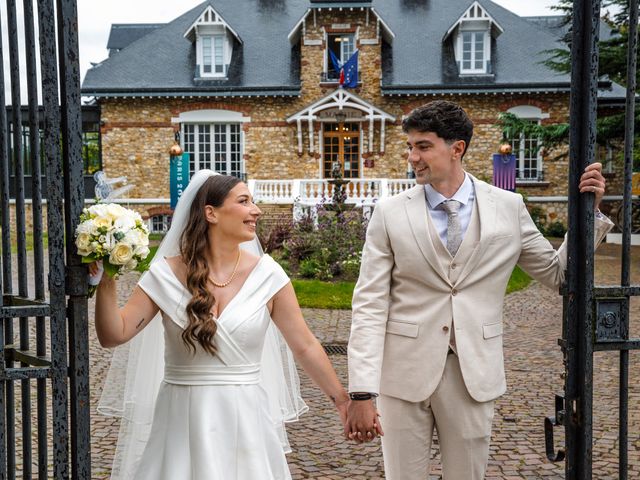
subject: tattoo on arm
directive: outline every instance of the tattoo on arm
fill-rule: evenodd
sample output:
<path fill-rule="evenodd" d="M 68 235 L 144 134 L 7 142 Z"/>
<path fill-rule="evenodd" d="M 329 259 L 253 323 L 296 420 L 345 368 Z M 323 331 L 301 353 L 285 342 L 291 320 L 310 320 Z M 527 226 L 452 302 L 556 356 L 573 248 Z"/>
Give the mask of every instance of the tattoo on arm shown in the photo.
<path fill-rule="evenodd" d="M 138 329 L 142 326 L 145 320 L 143 317 L 140 322 L 137 324 L 135 328 Z"/>

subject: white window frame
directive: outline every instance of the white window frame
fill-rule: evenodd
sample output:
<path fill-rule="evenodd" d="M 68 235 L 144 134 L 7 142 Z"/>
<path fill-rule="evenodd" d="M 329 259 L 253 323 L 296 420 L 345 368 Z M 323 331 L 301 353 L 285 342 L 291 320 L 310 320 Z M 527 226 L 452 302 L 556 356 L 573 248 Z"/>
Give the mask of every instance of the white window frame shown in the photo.
<path fill-rule="evenodd" d="M 166 233 L 169 229 L 170 225 L 171 215 L 167 214 L 156 214 L 149 217 L 148 223 L 149 233 Z M 161 223 L 162 225 L 161 229 L 156 229 L 156 222 Z"/>
<path fill-rule="evenodd" d="M 226 78 L 228 71 L 228 67 L 231 55 L 231 44 L 228 36 L 224 32 L 198 33 L 197 42 L 197 54 L 199 69 L 199 76 L 203 78 Z M 206 66 L 210 66 L 211 71 L 206 71 Z"/>
<path fill-rule="evenodd" d="M 202 169 L 211 169 L 225 175 L 234 175 L 241 178 L 245 175 L 244 157 L 244 137 L 241 123 L 182 123 L 181 128 L 182 147 L 185 153 L 190 154 L 189 167 L 190 176 Z"/>
<path fill-rule="evenodd" d="M 224 35 L 205 35 L 201 37 L 202 49 L 201 76 L 225 76 L 224 50 Z M 209 67 L 210 71 L 207 71 L 207 67 Z"/>
<path fill-rule="evenodd" d="M 458 34 L 456 47 L 460 74 L 484 74 L 488 73 L 487 69 L 490 59 L 490 36 L 488 30 L 474 30 L 461 28 Z M 464 35 L 471 35 L 470 68 L 464 68 L 465 61 L 464 56 Z M 479 59 L 476 48 L 478 35 L 482 35 L 482 52 Z M 475 66 L 477 61 L 481 62 L 482 67 L 478 69 Z"/>
<path fill-rule="evenodd" d="M 185 153 L 194 154 L 189 163 L 190 175 L 202 168 L 216 168 L 215 149 L 215 125 L 237 125 L 235 133 L 239 134 L 239 148 L 237 152 L 232 152 L 233 143 L 230 137 L 231 128 L 226 128 L 225 150 L 226 160 L 225 171 L 220 173 L 230 172 L 243 178 L 246 174 L 244 156 L 244 145 L 245 139 L 242 124 L 251 122 L 251 117 L 244 116 L 241 112 L 215 109 L 203 109 L 183 112 L 171 119 L 172 124 L 179 125 L 181 136 L 181 145 Z M 209 148 L 203 148 L 198 140 L 202 130 L 207 130 L 199 127 L 189 127 L 193 125 L 208 126 L 208 135 Z M 231 164 L 235 161 L 230 157 L 233 153 L 237 153 L 239 168 L 233 169 Z M 208 153 L 209 158 L 205 158 Z"/>
<path fill-rule="evenodd" d="M 519 137 L 511 140 L 513 152 L 516 156 L 516 183 L 532 183 L 544 181 L 542 174 L 543 170 L 543 159 L 540 148 L 541 144 L 540 139 L 525 138 L 522 132 Z M 540 108 L 528 105 L 523 105 L 511 108 L 507 111 L 513 114 L 522 120 L 534 122 L 540 124 L 542 119 L 549 118 L 549 113 L 543 113 Z M 536 148 L 536 153 L 535 157 L 527 156 L 527 142 L 531 142 L 530 148 Z M 524 176 L 534 168 L 531 165 L 527 166 L 527 161 L 532 163 L 535 159 L 535 176 Z"/>
<path fill-rule="evenodd" d="M 340 41 L 340 53 L 338 57 L 339 61 L 343 64 L 347 61 L 356 50 L 357 36 L 357 32 L 345 32 L 343 33 L 325 33 L 325 41 L 326 49 L 324 55 L 324 72 L 326 77 L 329 71 L 329 66 L 332 65 L 329 52 L 329 38 L 332 37 L 346 36 L 351 37 L 351 41 L 347 43 L 352 47 L 349 53 L 344 44 Z"/>

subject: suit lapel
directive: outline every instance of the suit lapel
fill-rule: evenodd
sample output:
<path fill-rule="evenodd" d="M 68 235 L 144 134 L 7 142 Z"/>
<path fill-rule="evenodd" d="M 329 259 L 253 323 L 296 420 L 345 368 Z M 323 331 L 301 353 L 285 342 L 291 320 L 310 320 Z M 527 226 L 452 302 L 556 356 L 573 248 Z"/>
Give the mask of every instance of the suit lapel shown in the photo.
<path fill-rule="evenodd" d="M 478 245 L 465 264 L 461 273 L 457 280 L 456 284 L 460 284 L 477 265 L 482 258 L 494 231 L 496 218 L 496 204 L 495 199 L 490 187 L 486 183 L 482 182 L 471 175 L 470 176 L 474 184 L 475 194 L 475 200 L 477 203 L 480 226 L 480 239 Z"/>
<path fill-rule="evenodd" d="M 409 225 L 422 254 L 435 272 L 448 284 L 450 284 L 447 274 L 442 268 L 437 256 L 436 249 L 427 227 L 427 215 L 428 215 L 424 190 L 423 185 L 418 185 L 409 191 L 405 205 Z"/>

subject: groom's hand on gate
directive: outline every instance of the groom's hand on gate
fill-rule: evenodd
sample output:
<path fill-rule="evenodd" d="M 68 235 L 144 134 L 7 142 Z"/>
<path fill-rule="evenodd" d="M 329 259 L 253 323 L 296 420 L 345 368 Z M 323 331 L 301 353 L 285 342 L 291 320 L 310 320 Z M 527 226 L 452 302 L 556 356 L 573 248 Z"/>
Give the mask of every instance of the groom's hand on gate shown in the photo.
<path fill-rule="evenodd" d="M 372 400 L 355 400 L 350 402 L 347 414 L 347 420 L 344 431 L 345 437 L 355 441 L 357 443 L 363 443 L 371 441 L 377 437 L 384 435 L 380 422 L 378 413 Z"/>
<path fill-rule="evenodd" d="M 594 193 L 594 210 L 597 210 L 605 192 L 606 186 L 606 181 L 601 172 L 602 170 L 602 164 L 597 162 L 587 165 L 580 179 L 579 188 L 581 193 L 589 192 Z"/>

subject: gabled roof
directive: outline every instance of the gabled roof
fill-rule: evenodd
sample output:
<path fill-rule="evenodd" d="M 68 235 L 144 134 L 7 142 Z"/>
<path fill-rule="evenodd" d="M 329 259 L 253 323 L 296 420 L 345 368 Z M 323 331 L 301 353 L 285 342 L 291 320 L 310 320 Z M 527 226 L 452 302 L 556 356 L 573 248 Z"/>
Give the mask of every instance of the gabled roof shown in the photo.
<path fill-rule="evenodd" d="M 82 95 L 97 96 L 220 96 L 298 95 L 300 88 L 300 67 L 299 48 L 292 48 L 286 34 L 293 27 L 308 4 L 308 0 L 208 0 L 151 32 L 87 71 L 82 86 Z M 226 79 L 199 81 L 195 80 L 196 54 L 194 46 L 184 35 L 208 6 L 212 7 L 236 33 L 243 40 L 234 45 L 231 65 Z"/>
<path fill-rule="evenodd" d="M 378 21 L 381 27 L 383 36 L 386 41 L 392 42 L 395 35 L 391 30 L 384 20 L 371 5 L 372 0 L 367 0 L 359 2 L 337 1 L 331 2 L 323 1 L 325 2 L 311 0 L 311 5 L 302 16 L 288 34 L 289 40 L 293 43 L 299 41 L 299 34 L 302 30 L 302 26 L 306 20 L 313 11 L 326 9 L 330 10 L 335 9 L 341 11 L 348 8 L 349 10 L 358 9 L 362 10 L 366 9 L 373 14 L 374 18 Z"/>
<path fill-rule="evenodd" d="M 570 75 L 554 72 L 540 63 L 547 57 L 545 51 L 562 46 L 558 37 L 489 0 L 478 0 L 477 4 L 503 29 L 503 34 L 492 42 L 493 75 L 489 77 L 459 76 L 455 62 L 452 35 L 444 43 L 442 39 L 464 12 L 476 2 L 472 0 L 406 1 L 376 2 L 376 6 L 392 28 L 398 35 L 393 44 L 386 47 L 388 51 L 383 59 L 383 74 L 382 85 L 383 93 L 388 95 L 401 94 L 480 93 L 509 92 L 570 91 Z M 425 54 L 426 45 L 433 45 L 434 49 Z M 408 33 L 400 38 L 399 31 Z"/>
<path fill-rule="evenodd" d="M 479 20 L 488 22 L 492 29 L 496 32 L 496 36 L 503 32 L 504 30 L 478 2 L 474 1 L 449 29 L 445 34 L 443 41 L 445 41 L 454 30 L 461 24 L 466 21 L 477 21 Z"/>
<path fill-rule="evenodd" d="M 207 5 L 204 10 L 192 24 L 185 33 L 184 37 L 188 39 L 192 42 L 195 41 L 196 31 L 199 26 L 220 26 L 231 32 L 241 44 L 242 42 L 240 37 L 234 30 L 211 5 Z"/>

